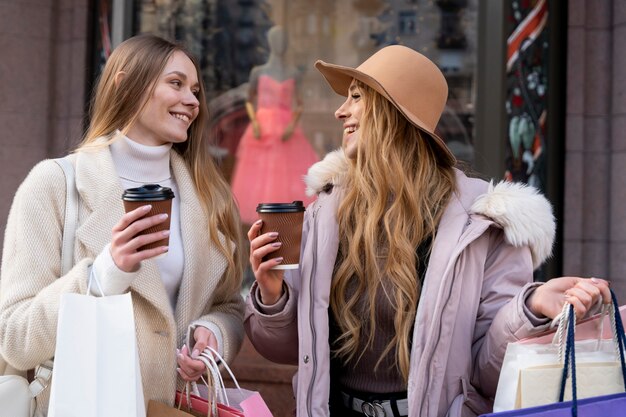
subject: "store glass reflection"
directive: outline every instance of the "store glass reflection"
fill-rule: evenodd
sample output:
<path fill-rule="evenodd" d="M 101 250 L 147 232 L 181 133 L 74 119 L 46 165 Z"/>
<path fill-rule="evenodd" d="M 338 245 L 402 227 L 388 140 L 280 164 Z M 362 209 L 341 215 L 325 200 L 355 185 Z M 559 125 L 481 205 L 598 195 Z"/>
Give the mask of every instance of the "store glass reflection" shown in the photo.
<path fill-rule="evenodd" d="M 355 67 L 377 50 L 390 44 L 402 44 L 421 52 L 439 65 L 449 83 L 449 99 L 437 132 L 447 143 L 457 157 L 471 165 L 474 159 L 473 116 L 474 112 L 478 10 L 477 0 L 435 1 L 413 0 L 264 0 L 135 0 L 135 33 L 151 32 L 169 38 L 181 40 L 200 58 L 212 119 L 210 129 L 213 140 L 212 152 L 240 200 L 252 196 L 242 211 L 245 223 L 249 222 L 251 204 L 281 198 L 287 201 L 306 198 L 294 190 L 288 193 L 296 198 L 276 194 L 276 186 L 290 191 L 293 177 L 297 184 L 309 164 L 341 145 L 341 127 L 332 114 L 343 100 L 330 90 L 312 65 L 317 59 Z M 284 52 L 272 44 L 271 28 L 281 27 L 285 43 Z M 248 195 L 236 189 L 246 183 Z"/>

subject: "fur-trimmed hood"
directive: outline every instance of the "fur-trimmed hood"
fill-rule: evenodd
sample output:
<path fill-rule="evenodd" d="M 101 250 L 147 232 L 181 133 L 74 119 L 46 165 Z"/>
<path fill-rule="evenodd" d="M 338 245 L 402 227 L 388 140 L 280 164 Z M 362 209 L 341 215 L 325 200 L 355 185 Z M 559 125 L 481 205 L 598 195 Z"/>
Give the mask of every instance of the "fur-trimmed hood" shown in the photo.
<path fill-rule="evenodd" d="M 468 214 L 476 214 L 485 216 L 491 219 L 504 230 L 506 241 L 515 247 L 529 246 L 532 252 L 533 264 L 535 268 L 542 264 L 551 254 L 552 246 L 554 241 L 556 225 L 550 202 L 533 187 L 520 183 L 515 183 L 502 181 L 496 184 L 490 183 L 485 192 L 478 195 L 472 200 L 468 210 Z M 344 185 L 348 169 L 348 162 L 343 151 L 339 149 L 329 153 L 323 160 L 313 165 L 304 178 L 307 187 L 306 191 L 309 196 L 318 194 L 332 186 L 339 186 Z"/>

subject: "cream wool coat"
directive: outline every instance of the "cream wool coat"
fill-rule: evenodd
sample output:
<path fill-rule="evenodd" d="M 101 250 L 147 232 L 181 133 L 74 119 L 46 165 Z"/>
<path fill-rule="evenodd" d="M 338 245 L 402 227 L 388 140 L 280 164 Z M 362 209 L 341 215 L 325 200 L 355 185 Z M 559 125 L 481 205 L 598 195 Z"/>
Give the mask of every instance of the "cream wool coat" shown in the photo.
<path fill-rule="evenodd" d="M 54 356 L 60 295 L 67 293 L 86 293 L 89 270 L 94 259 L 110 241 L 113 227 L 124 213 L 121 197 L 123 191 L 108 147 L 95 152 L 80 152 L 71 156 L 76 172 L 76 185 L 80 196 L 79 209 L 79 225 L 76 232 L 74 251 L 75 265 L 68 274 L 60 277 L 62 228 L 65 208 L 65 177 L 60 167 L 51 160 L 43 161 L 34 167 L 16 193 L 7 223 L 0 280 L 0 351 L 7 363 L 7 373 L 30 369 Z M 225 359 L 231 361 L 239 350 L 243 337 L 243 301 L 238 291 L 226 293 L 222 284 L 227 265 L 225 258 L 210 241 L 206 217 L 199 203 L 192 180 L 182 158 L 171 150 L 171 169 L 179 191 L 182 241 L 184 248 L 184 271 L 175 312 L 173 312 L 155 260 L 144 261 L 130 289 L 133 303 L 145 401 L 153 399 L 172 404 L 177 384 L 175 349 L 186 342 L 188 326 L 204 322 L 214 323 L 220 329 L 223 336 Z M 49 387 L 40 398 L 41 409 L 46 411 Z"/>
<path fill-rule="evenodd" d="M 411 349 L 408 388 L 409 417 L 473 417 L 490 411 L 507 343 L 545 329 L 549 322 L 533 316 L 525 305 L 525 298 L 533 286 L 533 270 L 549 256 L 556 230 L 549 202 L 530 187 L 509 183 L 491 185 L 481 180 L 469 178 L 456 170 L 456 190 L 443 213 L 433 245 L 416 314 Z M 294 380 L 298 417 L 325 417 L 329 415 L 330 357 L 328 319 L 330 289 L 339 240 L 336 213 L 343 194 L 347 164 L 342 152 L 334 152 L 311 168 L 306 179 L 310 190 L 319 197 L 306 211 L 299 269 L 285 275 L 286 293 L 275 306 L 261 306 L 255 284 L 247 301 L 245 325 L 250 339 L 257 350 L 270 360 L 298 365 L 298 373 Z"/>

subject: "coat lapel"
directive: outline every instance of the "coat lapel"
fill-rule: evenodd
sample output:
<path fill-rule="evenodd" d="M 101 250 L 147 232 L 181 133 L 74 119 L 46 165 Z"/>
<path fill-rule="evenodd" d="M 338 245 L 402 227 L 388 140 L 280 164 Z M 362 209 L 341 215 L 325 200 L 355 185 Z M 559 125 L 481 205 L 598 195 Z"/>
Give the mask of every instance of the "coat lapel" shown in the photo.
<path fill-rule="evenodd" d="M 211 303 L 212 295 L 208 293 L 216 285 L 211 285 L 208 281 L 212 276 L 211 272 L 218 271 L 220 280 L 227 265 L 227 260 L 210 241 L 207 218 L 200 204 L 193 181 L 182 157 L 173 151 L 171 157 L 172 170 L 177 184 L 179 194 L 181 234 L 183 238 L 184 264 L 183 278 L 180 286 L 175 314 L 177 327 L 179 332 L 177 340 L 181 340 L 189 323 L 206 313 L 205 306 Z M 220 233 L 220 240 L 224 242 L 224 238 Z"/>
<path fill-rule="evenodd" d="M 116 172 L 109 148 L 106 147 L 96 151 L 86 151 L 77 153 L 76 164 L 76 183 L 80 198 L 85 207 L 86 212 L 82 221 L 76 232 L 77 241 L 85 247 L 87 256 L 97 256 L 111 240 L 111 231 L 113 227 L 125 213 L 121 198 L 123 191 L 122 185 Z M 157 263 L 153 260 L 143 261 L 138 275 L 131 285 L 131 290 L 144 298 L 158 309 L 173 327 L 173 317 L 168 297 L 161 281 Z"/>
<path fill-rule="evenodd" d="M 172 150 L 170 162 L 179 193 L 181 232 L 184 256 L 184 269 L 174 318 L 167 294 L 162 283 L 157 263 L 153 260 L 144 261 L 137 277 L 131 285 L 131 289 L 156 307 L 167 319 L 171 326 L 175 325 L 178 330 L 177 341 L 181 340 L 190 322 L 205 313 L 205 306 L 211 302 L 212 297 L 209 293 L 215 286 L 206 281 L 216 272 L 221 279 L 227 265 L 227 260 L 210 241 L 207 219 L 198 200 L 194 184 L 184 161 L 180 155 Z M 76 184 L 85 212 L 81 214 L 81 223 L 76 232 L 78 244 L 85 247 L 87 256 L 97 256 L 110 241 L 112 228 L 124 214 L 122 199 L 123 188 L 116 172 L 109 148 L 105 147 L 97 151 L 79 152 L 76 159 Z M 224 241 L 224 236 L 219 234 L 220 241 Z"/>
<path fill-rule="evenodd" d="M 80 199 L 86 210 L 85 216 L 76 232 L 77 240 L 84 245 L 90 255 L 97 256 L 110 241 L 112 228 L 124 214 L 123 204 L 121 198 L 123 190 L 114 166 L 110 152 L 107 147 L 96 151 L 77 152 L 76 161 L 76 184 Z"/>

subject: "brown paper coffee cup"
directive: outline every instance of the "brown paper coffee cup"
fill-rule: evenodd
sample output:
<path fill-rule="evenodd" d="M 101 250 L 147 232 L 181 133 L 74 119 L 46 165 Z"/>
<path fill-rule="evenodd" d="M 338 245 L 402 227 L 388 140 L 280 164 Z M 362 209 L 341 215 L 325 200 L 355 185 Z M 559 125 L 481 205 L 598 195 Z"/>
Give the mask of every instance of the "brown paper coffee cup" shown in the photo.
<path fill-rule="evenodd" d="M 262 203 L 258 205 L 256 210 L 263 223 L 261 229 L 261 234 L 269 232 L 277 232 L 279 237 L 275 240 L 282 243 L 281 247 L 264 258 L 263 261 L 279 257 L 283 257 L 283 261 L 271 269 L 297 269 L 299 265 L 300 251 L 303 221 L 305 209 L 301 200 L 291 203 Z"/>
<path fill-rule="evenodd" d="M 174 194 L 170 188 L 161 186 L 157 184 L 146 184 L 141 187 L 128 189 L 124 191 L 122 198 L 126 213 L 140 207 L 149 204 L 153 207 L 144 217 L 149 217 L 160 214 L 168 214 L 168 218 L 161 223 L 144 230 L 139 234 L 148 234 L 161 231 L 169 230 L 171 213 L 172 201 Z M 169 235 L 160 240 L 143 246 L 137 250 L 153 249 L 162 246 L 169 246 Z"/>

